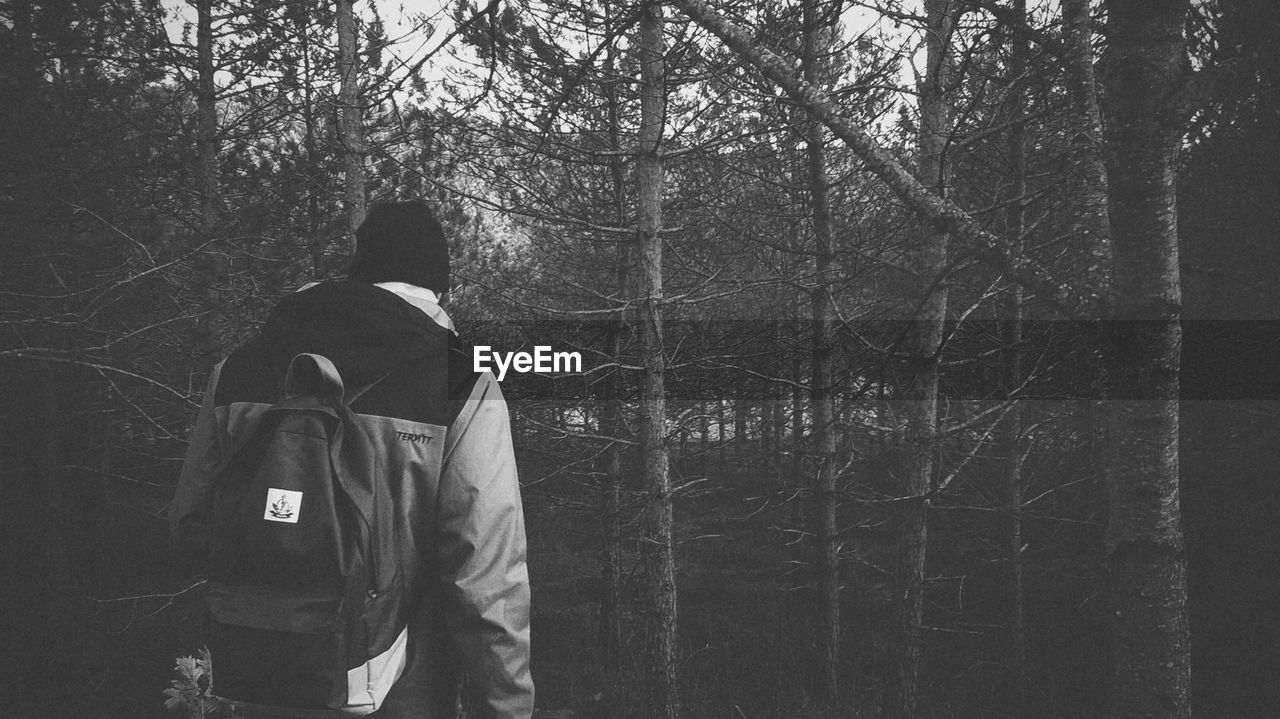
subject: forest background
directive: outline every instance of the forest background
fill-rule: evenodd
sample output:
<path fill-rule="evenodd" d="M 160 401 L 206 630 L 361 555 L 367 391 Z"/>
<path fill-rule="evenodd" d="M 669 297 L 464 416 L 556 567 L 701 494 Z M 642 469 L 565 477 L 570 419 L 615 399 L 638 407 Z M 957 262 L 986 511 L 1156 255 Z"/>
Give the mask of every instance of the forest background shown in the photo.
<path fill-rule="evenodd" d="M 540 717 L 1190 717 L 1273 717 L 1280 705 L 1280 572 L 1275 571 L 1280 421 L 1280 247 L 1280 16 L 1266 0 L 925 0 L 713 2 L 464 1 L 414 12 L 386 4 L 196 0 L 180 10 L 155 0 L 0 1 L 0 487 L 0 702 L 8 716 L 172 716 L 199 709 L 163 706 L 178 656 L 200 656 L 200 580 L 169 557 L 165 512 L 211 364 L 258 328 L 277 299 L 312 280 L 341 276 L 364 208 L 381 199 L 429 199 L 453 241 L 454 284 L 448 306 L 467 339 L 511 352 L 543 343 L 584 354 L 582 375 L 507 377 L 529 530 Z"/>

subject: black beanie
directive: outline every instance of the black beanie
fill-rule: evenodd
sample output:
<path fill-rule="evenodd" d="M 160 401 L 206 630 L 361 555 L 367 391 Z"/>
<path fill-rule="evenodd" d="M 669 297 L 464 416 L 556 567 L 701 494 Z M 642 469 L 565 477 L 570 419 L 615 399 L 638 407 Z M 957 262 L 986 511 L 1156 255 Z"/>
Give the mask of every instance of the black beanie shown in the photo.
<path fill-rule="evenodd" d="M 357 247 L 348 271 L 348 279 L 371 283 L 403 282 L 442 293 L 449 289 L 449 250 L 441 226 L 426 203 L 417 201 L 376 204 L 356 231 Z"/>

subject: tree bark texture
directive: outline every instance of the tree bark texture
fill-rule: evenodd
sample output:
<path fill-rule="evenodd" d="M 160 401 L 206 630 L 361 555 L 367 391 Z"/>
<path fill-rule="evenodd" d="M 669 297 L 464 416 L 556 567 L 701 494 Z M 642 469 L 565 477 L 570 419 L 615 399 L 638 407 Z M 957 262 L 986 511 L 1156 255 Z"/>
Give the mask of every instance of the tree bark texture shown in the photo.
<path fill-rule="evenodd" d="M 1107 130 L 1109 205 L 1114 257 L 1112 292 L 1113 321 L 1108 323 L 1108 367 L 1110 452 L 1107 475 L 1109 510 L 1106 545 L 1114 635 L 1113 716 L 1127 718 L 1190 717 L 1190 651 L 1186 580 L 1179 499 L 1178 428 L 1181 341 L 1179 277 L 1175 187 L 1177 157 L 1183 132 L 1180 108 L 1188 74 L 1184 30 L 1188 0 L 1112 0 L 1108 4 L 1107 47 L 1103 60 L 1105 126 Z"/>
<path fill-rule="evenodd" d="M 793 351 L 791 364 L 792 392 L 790 407 L 790 461 L 787 471 L 787 484 L 790 496 L 796 498 L 788 502 L 789 525 L 797 530 L 798 534 L 790 538 L 788 548 L 789 567 L 786 573 L 789 588 L 794 589 L 809 585 L 805 567 L 808 552 L 806 548 L 810 543 L 807 505 L 800 490 L 805 487 L 804 462 L 807 440 L 805 429 L 803 381 L 804 381 L 802 352 Z M 792 342 L 797 349 L 802 346 L 802 329 L 797 327 Z"/>
<path fill-rule="evenodd" d="M 1070 121 L 1070 154 L 1078 174 L 1073 178 L 1072 197 L 1077 208 L 1071 233 L 1077 238 L 1082 261 L 1075 274 L 1080 292 L 1105 315 L 1105 307 L 1109 300 L 1108 287 L 1112 267 L 1111 234 L 1107 205 L 1107 176 L 1102 154 L 1103 139 L 1094 68 L 1094 58 L 1089 0 L 1062 0 Z"/>
<path fill-rule="evenodd" d="M 723 464 L 726 458 L 726 416 L 725 405 L 728 400 L 716 399 L 717 428 L 718 456 L 719 461 Z"/>
<path fill-rule="evenodd" d="M 838 706 L 840 694 L 840 641 L 841 637 L 839 544 L 837 535 L 836 450 L 833 429 L 834 403 L 830 395 L 832 382 L 830 337 L 834 313 L 832 294 L 833 282 L 831 221 L 828 203 L 825 142 L 822 124 L 805 118 L 806 168 L 810 219 L 814 237 L 815 283 L 811 296 L 812 354 L 810 393 L 813 423 L 812 450 L 816 466 L 813 487 L 816 552 L 817 645 L 819 649 L 819 695 L 828 706 Z M 801 70 L 805 81 L 816 86 L 819 81 L 819 14 L 815 0 L 805 0 L 802 12 L 802 43 Z"/>
<path fill-rule="evenodd" d="M 786 477 L 782 462 L 786 452 L 785 438 L 786 426 L 786 413 L 785 400 L 779 399 L 774 399 L 769 404 L 772 417 L 772 437 L 769 458 L 772 474 L 780 486 L 785 488 L 786 482 Z M 782 346 L 783 338 L 780 330 L 777 335 L 778 346 Z"/>
<path fill-rule="evenodd" d="M 928 493 L 932 486 L 938 413 L 938 350 L 941 342 L 946 308 L 945 272 L 948 237 L 942 226 L 926 223 L 919 243 L 909 256 L 914 275 L 916 314 L 910 321 L 905 347 L 911 364 L 904 389 L 906 424 L 901 512 L 898 524 L 895 575 L 896 620 L 890 648 L 892 655 L 884 716 L 911 719 L 917 716 L 917 693 L 927 538 Z M 926 0 L 926 71 L 919 89 L 920 128 L 918 162 L 919 181 L 939 197 L 946 197 L 948 180 L 945 153 L 950 133 L 951 113 L 947 91 L 951 79 L 949 46 L 956 18 L 955 0 Z"/>
<path fill-rule="evenodd" d="M 307 13 L 301 12 L 296 14 L 297 32 L 301 42 L 302 75 L 301 82 L 303 93 L 302 115 L 304 126 L 304 144 L 307 196 L 307 230 L 308 248 L 311 258 L 313 278 L 320 281 L 325 276 L 325 252 L 327 243 L 321 229 L 320 195 L 321 185 L 316 140 L 317 121 L 314 100 L 311 38 Z"/>
<path fill-rule="evenodd" d="M 1022 407 L 1015 395 L 1022 381 L 1023 289 L 1015 284 L 1008 289 L 1001 314 L 1002 342 L 1004 346 L 1002 387 L 1005 400 L 1012 402 L 997 432 L 996 438 L 1004 463 L 1004 483 L 1003 531 L 1007 572 L 1009 642 L 1008 663 L 1013 671 L 1013 693 L 1011 705 L 1015 710 L 1026 712 L 1026 634 L 1022 555 L 1023 441 Z M 1005 110 L 1009 125 L 1007 140 L 1008 180 L 1006 187 L 1005 242 L 1013 253 L 1022 253 L 1026 228 L 1026 126 L 1023 93 L 1025 86 L 1023 76 L 1027 71 L 1027 39 L 1017 34 L 1011 40 Z M 1011 17 L 1015 23 L 1025 24 L 1027 16 L 1027 0 L 1013 0 Z"/>
<path fill-rule="evenodd" d="M 638 226 L 637 245 L 639 304 L 643 375 L 641 391 L 641 445 L 646 493 L 642 538 L 645 572 L 648 585 L 646 608 L 646 666 L 649 673 L 647 719 L 676 719 L 679 713 L 677 635 L 677 601 L 675 577 L 673 498 L 668 463 L 664 378 L 662 241 L 661 237 L 663 177 L 661 147 L 666 98 L 662 5 L 651 1 L 642 9 L 638 31 L 641 113 L 637 167 L 638 197 Z"/>
<path fill-rule="evenodd" d="M 211 362 L 217 359 L 221 352 L 216 319 L 221 307 L 221 289 L 226 280 L 228 258 L 214 242 L 219 228 L 219 209 L 218 155 L 219 151 L 217 119 L 212 17 L 213 0 L 194 0 L 197 16 L 197 75 L 196 104 L 197 178 L 201 201 L 199 220 L 199 242 L 206 245 L 197 266 L 201 295 L 202 312 L 195 331 L 196 346 L 206 360 Z"/>
<path fill-rule="evenodd" d="M 196 0 L 197 22 L 197 126 L 198 180 L 201 199 L 200 228 L 203 241 L 212 237 L 216 227 L 218 206 L 217 125 L 216 96 L 214 78 L 215 71 L 213 53 L 212 0 Z"/>
<path fill-rule="evenodd" d="M 620 507 L 623 460 L 622 444 L 614 440 L 606 450 L 599 480 L 601 547 L 601 572 L 602 586 L 599 617 L 599 643 L 605 671 L 609 679 L 609 690 L 614 689 L 619 677 L 622 638 L 620 609 L 622 568 L 621 547 L 621 511 Z M 608 437 L 618 437 L 623 430 L 622 404 L 618 378 L 612 377 L 607 381 L 602 434 Z M 610 328 L 607 339 L 608 347 L 615 357 L 619 346 L 617 328 Z"/>
<path fill-rule="evenodd" d="M 359 65 L 357 51 L 357 32 L 353 6 L 355 0 L 337 0 L 336 20 L 338 41 L 339 99 L 339 136 L 345 176 L 345 207 L 348 225 L 348 238 L 353 253 L 356 246 L 355 232 L 364 219 L 366 211 L 366 174 L 364 164 L 365 148 L 362 123 L 362 111 L 359 94 Z"/>
<path fill-rule="evenodd" d="M 621 553 L 621 491 L 623 476 L 623 443 L 614 440 L 605 451 L 605 466 L 600 478 L 601 528 L 601 561 L 602 587 L 599 623 L 599 640 L 607 682 L 606 692 L 613 693 L 620 682 L 622 640 L 621 601 L 622 558 Z M 616 153 L 610 164 L 610 175 L 616 226 L 625 226 L 627 219 L 626 188 L 621 154 L 622 146 L 618 99 L 615 84 L 604 85 L 608 116 L 610 147 Z M 606 396 L 605 423 L 601 434 L 611 438 L 619 438 L 624 429 L 622 392 L 620 379 L 616 372 L 609 375 L 605 388 Z M 618 357 L 621 347 L 620 338 L 626 323 L 625 309 L 620 309 L 607 330 L 606 347 L 610 357 Z M 629 261 L 626 244 L 617 244 L 616 251 L 615 280 L 619 296 L 626 296 Z M 615 63 L 613 48 L 606 49 L 605 69 L 607 76 L 613 76 Z M 615 696 L 606 696 L 606 704 L 616 712 Z"/>
<path fill-rule="evenodd" d="M 733 444 L 737 450 L 740 457 L 745 448 L 748 438 L 748 429 L 749 407 L 745 399 L 739 398 L 734 400 L 733 404 L 734 412 L 734 429 Z"/>

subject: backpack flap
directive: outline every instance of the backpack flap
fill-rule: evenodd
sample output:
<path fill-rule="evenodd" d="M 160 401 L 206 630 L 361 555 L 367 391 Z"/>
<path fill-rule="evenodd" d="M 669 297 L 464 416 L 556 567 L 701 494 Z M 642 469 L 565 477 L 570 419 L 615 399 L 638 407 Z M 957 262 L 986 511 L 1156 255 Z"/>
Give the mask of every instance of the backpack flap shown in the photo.
<path fill-rule="evenodd" d="M 294 357 L 285 378 L 284 401 L 271 409 L 316 411 L 332 417 L 337 421 L 337 435 L 332 442 L 331 459 L 337 467 L 342 462 L 344 432 L 361 432 L 344 398 L 345 390 L 344 383 L 335 365 L 326 357 L 316 354 L 302 353 Z M 348 471 L 335 471 L 335 476 L 339 485 L 358 511 L 368 533 L 373 534 L 374 496 L 370 481 L 361 482 Z M 356 397 L 362 394 L 370 387 L 365 387 L 355 392 Z M 364 458 L 371 463 L 377 458 Z M 376 578 L 377 566 L 373 568 Z"/>

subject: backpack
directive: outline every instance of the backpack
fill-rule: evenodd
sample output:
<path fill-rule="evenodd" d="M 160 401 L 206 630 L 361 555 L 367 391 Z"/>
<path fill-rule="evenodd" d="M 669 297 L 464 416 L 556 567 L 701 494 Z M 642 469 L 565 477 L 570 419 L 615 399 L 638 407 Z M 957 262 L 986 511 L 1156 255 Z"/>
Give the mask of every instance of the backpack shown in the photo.
<path fill-rule="evenodd" d="M 317 354 L 299 354 L 292 359 L 286 375 L 283 400 L 265 410 L 214 480 L 206 602 L 209 620 L 208 642 L 216 680 L 211 694 L 240 708 L 254 712 L 303 717 L 354 717 L 375 711 L 405 667 L 407 641 L 407 592 L 394 550 L 396 515 L 374 446 L 347 406 L 373 384 L 344 399 L 343 381 L 331 360 Z"/>

